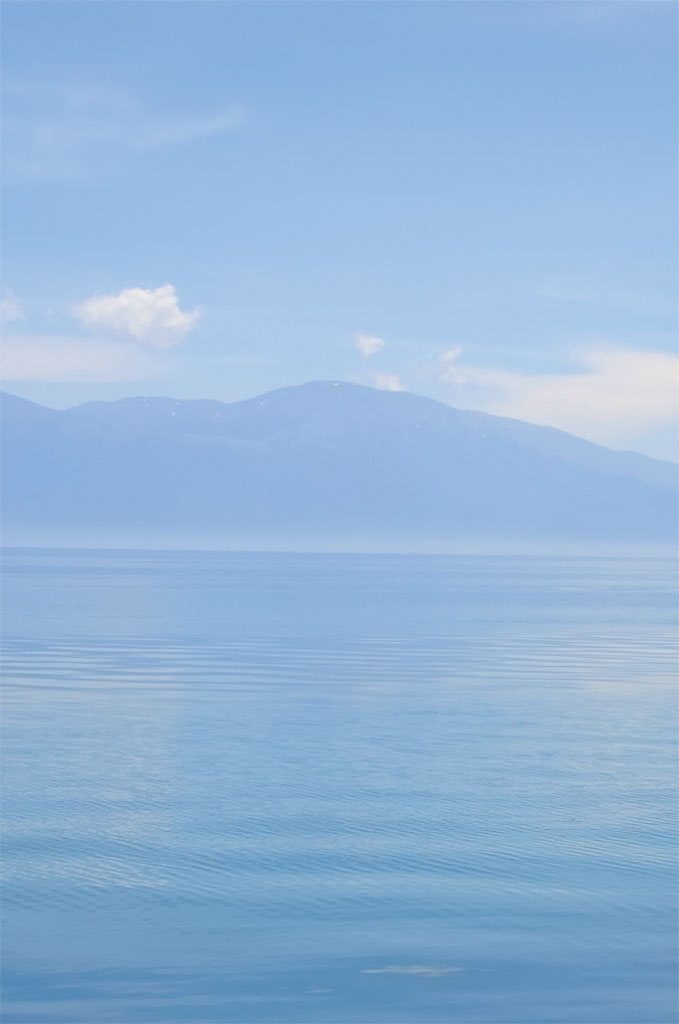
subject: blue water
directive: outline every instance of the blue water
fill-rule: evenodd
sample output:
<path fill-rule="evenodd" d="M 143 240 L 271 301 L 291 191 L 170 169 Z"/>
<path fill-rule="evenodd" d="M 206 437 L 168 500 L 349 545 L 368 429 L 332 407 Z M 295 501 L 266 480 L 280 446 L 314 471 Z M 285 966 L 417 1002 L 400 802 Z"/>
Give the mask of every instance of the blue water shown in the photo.
<path fill-rule="evenodd" d="M 573 1024 L 664 1024 L 677 1020 L 675 576 L 672 564 L 656 561 L 120 552 L 6 552 L 4 574 L 4 745 L 3 1022 L 43 1022 L 255 1022 Z"/>

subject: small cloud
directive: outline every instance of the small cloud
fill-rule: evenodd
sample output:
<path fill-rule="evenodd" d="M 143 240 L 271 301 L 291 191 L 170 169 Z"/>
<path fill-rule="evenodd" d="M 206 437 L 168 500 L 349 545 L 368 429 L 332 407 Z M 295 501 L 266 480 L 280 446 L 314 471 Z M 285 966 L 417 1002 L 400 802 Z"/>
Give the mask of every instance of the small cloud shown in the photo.
<path fill-rule="evenodd" d="M 111 334 L 121 339 L 134 341 L 149 348 L 166 349 L 179 345 L 185 336 L 195 325 L 201 312 L 198 308 L 188 312 L 180 311 L 174 287 L 168 284 L 156 289 L 130 288 L 113 295 L 96 296 L 75 306 L 73 313 L 85 326 Z"/>
<path fill-rule="evenodd" d="M 0 307 L 0 320 L 4 323 L 15 322 L 25 319 L 25 315 L 20 300 L 12 293 L 10 289 L 5 289 L 3 295 Z"/>
<path fill-rule="evenodd" d="M 381 968 L 364 969 L 361 973 L 375 975 L 396 975 L 417 976 L 433 978 L 464 972 L 466 968 L 457 966 L 417 965 L 391 965 Z"/>
<path fill-rule="evenodd" d="M 440 357 L 440 361 L 442 369 L 441 376 L 442 380 L 447 383 L 460 384 L 465 382 L 465 377 L 458 367 L 457 363 L 462 353 L 462 346 L 457 346 L 441 353 Z"/>
<path fill-rule="evenodd" d="M 378 337 L 364 333 L 359 333 L 354 334 L 355 347 L 364 358 L 368 358 L 380 351 L 385 347 L 385 341 Z"/>
<path fill-rule="evenodd" d="M 381 390 L 397 392 L 402 390 L 402 386 L 398 375 L 386 373 L 377 373 L 374 378 L 374 385 L 377 389 Z"/>

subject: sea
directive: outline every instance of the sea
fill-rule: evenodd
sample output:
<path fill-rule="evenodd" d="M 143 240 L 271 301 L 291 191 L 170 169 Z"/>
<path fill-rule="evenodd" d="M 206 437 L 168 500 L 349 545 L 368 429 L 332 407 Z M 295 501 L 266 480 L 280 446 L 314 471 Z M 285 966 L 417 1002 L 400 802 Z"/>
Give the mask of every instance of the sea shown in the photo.
<path fill-rule="evenodd" d="M 646 559 L 64 550 L 5 550 L 3 574 L 2 916 L 3 1024 L 145 1024 L 151 1022 L 274 1024 L 672 1024 L 677 1021 L 677 676 L 676 564 Z"/>

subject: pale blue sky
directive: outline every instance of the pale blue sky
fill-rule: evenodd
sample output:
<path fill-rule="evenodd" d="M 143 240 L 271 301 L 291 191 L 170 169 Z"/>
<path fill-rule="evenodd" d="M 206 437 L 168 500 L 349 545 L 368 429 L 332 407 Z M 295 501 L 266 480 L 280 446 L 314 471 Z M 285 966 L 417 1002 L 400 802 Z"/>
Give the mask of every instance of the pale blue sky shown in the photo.
<path fill-rule="evenodd" d="M 5 388 L 54 406 L 141 393 L 232 400 L 320 377 L 412 390 L 456 404 L 553 424 L 601 442 L 664 456 L 676 455 L 676 6 L 653 2 L 285 3 L 3 3 Z"/>

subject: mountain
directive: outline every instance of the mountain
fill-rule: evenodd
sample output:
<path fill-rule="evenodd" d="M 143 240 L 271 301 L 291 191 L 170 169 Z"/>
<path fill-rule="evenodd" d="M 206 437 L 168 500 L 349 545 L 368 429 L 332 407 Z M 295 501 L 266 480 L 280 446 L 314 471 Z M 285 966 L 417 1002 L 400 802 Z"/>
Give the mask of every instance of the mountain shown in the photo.
<path fill-rule="evenodd" d="M 314 382 L 230 404 L 162 398 L 133 398 L 115 402 L 90 402 L 60 412 L 5 394 L 1 404 L 4 544 L 33 543 L 181 545 L 390 550 L 520 550 L 666 544 L 676 540 L 677 467 L 636 454 L 612 451 L 553 429 L 455 408 L 423 397 L 335 382 Z"/>

